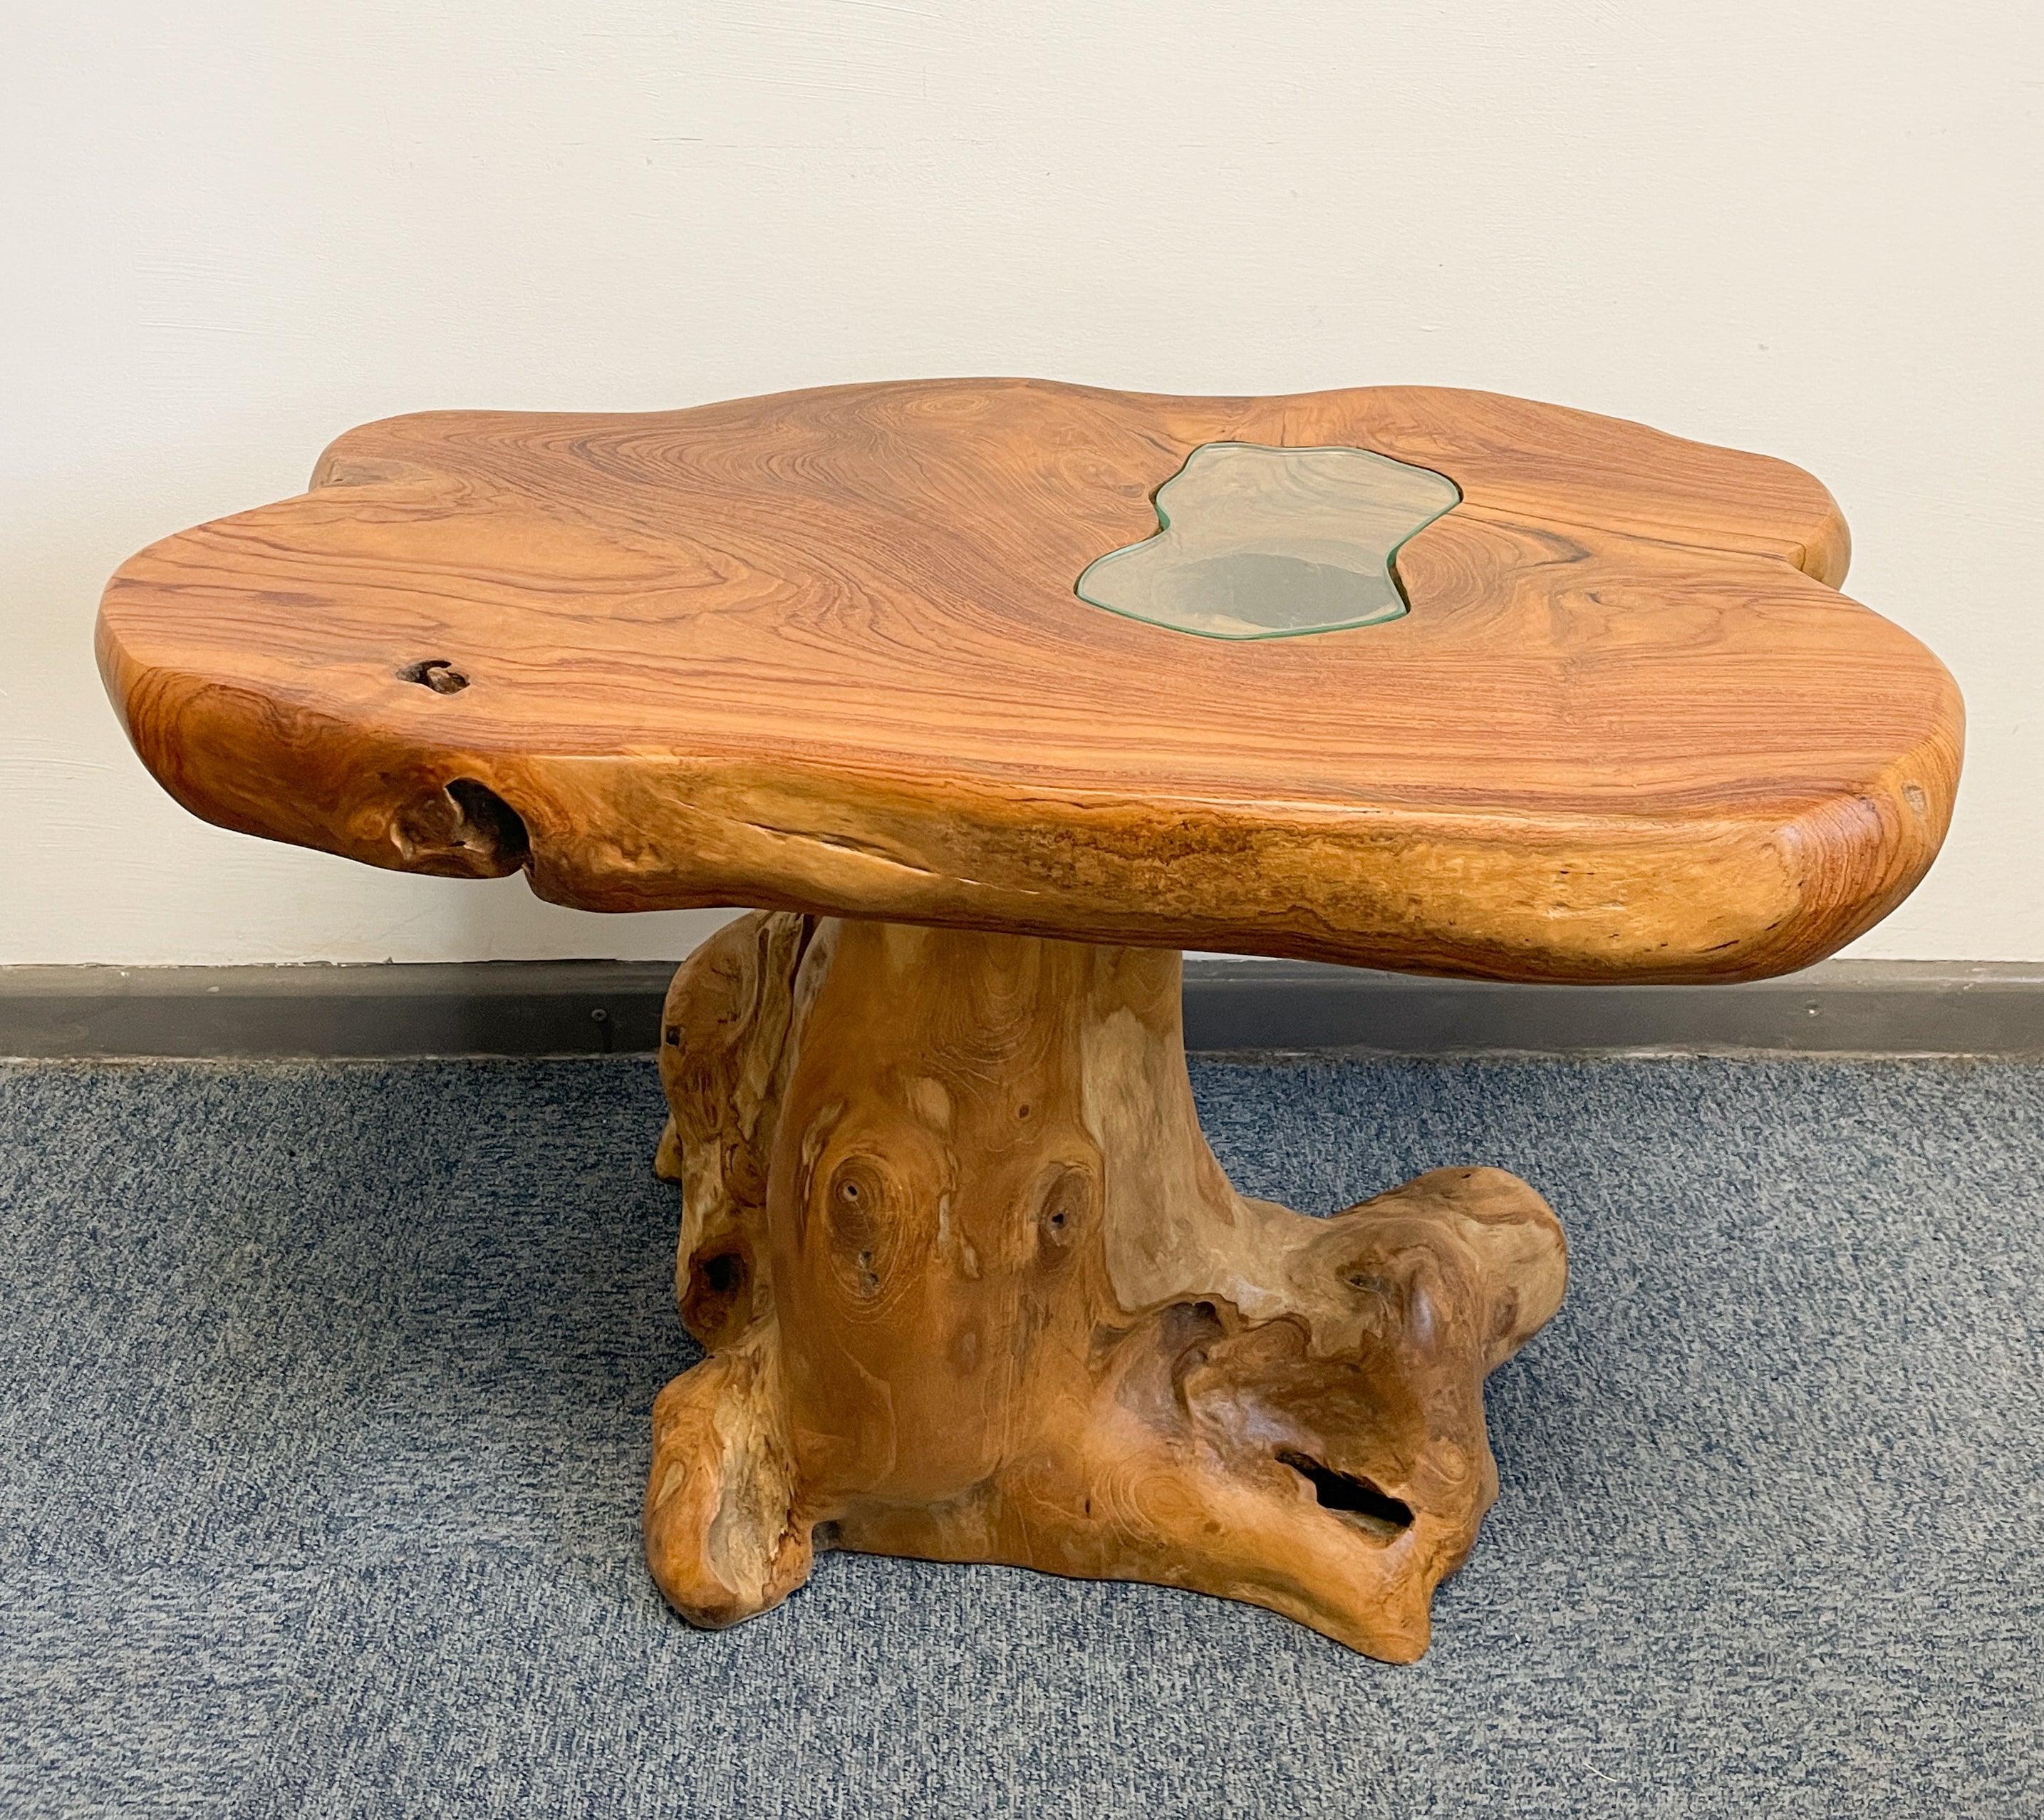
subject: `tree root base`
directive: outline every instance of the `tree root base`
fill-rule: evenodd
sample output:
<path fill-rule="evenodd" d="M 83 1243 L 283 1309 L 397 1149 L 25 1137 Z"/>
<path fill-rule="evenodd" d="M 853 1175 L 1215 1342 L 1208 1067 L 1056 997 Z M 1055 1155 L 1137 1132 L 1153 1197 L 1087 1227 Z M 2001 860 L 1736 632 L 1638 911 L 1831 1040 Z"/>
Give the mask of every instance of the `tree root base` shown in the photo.
<path fill-rule="evenodd" d="M 1268 1606 L 1377 1658 L 1411 1661 L 1427 1648 L 1433 1588 L 1466 1557 L 1498 1486 L 1484 1422 L 1482 1381 L 1560 1306 L 1567 1272 L 1562 1228 L 1528 1184 L 1495 1169 L 1440 1169 L 1324 1220 L 1236 1194 L 1201 1137 L 1185 1069 L 1177 953 L 756 912 L 721 929 L 681 968 L 667 999 L 660 1061 L 671 1111 L 657 1167 L 684 1188 L 677 1284 L 684 1321 L 711 1354 L 661 1394 L 644 1514 L 647 1559 L 664 1595 L 691 1622 L 722 1626 L 773 1606 L 805 1580 L 818 1547 L 1026 1565 L 1065 1575 L 1176 1584 Z"/>

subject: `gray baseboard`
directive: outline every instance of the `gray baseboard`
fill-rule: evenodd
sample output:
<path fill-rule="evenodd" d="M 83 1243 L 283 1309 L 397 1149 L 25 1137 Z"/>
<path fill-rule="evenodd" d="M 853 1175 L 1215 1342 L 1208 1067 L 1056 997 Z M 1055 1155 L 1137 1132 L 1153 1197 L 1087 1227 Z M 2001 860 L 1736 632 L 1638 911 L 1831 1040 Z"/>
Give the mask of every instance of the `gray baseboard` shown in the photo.
<path fill-rule="evenodd" d="M 1205 1050 L 1350 1049 L 1420 1056 L 1495 1052 L 1570 1054 L 1652 1052 L 1838 1054 L 2044 1055 L 2044 964 L 1831 961 L 1785 978 L 1736 986 L 1531 986 L 1429 979 L 1283 962 L 1249 960 L 1189 968 L 1185 1011 L 1189 1046 Z"/>
<path fill-rule="evenodd" d="M 1556 987 L 1430 979 L 1293 962 L 1201 959 L 1188 961 L 1185 1005 L 1189 1045 L 1201 1051 L 1347 1049 L 1400 1054 L 1680 1052 L 2044 1055 L 2044 963 L 1830 962 L 1785 979 L 1734 987 Z M 647 1052 L 655 1047 L 670 963 L 500 962 L 448 964 L 198 968 L 0 967 L 0 1056 L 27 1058 L 501 1056 Z"/>
<path fill-rule="evenodd" d="M 659 1042 L 660 1007 L 675 964 L 594 961 L 193 968 L 48 967 L 0 968 L 0 1054 L 20 1057 L 353 1057 L 573 1055 L 651 1052 Z"/>

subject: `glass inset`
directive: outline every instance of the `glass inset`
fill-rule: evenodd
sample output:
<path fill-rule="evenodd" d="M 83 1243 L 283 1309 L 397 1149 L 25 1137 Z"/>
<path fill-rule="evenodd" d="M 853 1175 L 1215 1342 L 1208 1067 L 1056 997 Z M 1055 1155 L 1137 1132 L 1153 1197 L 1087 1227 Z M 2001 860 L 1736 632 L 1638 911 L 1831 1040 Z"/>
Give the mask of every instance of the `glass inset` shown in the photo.
<path fill-rule="evenodd" d="M 1096 559 L 1078 579 L 1076 592 L 1091 604 L 1161 625 L 1212 637 L 1250 640 L 1364 626 L 1399 618 L 1408 610 L 1391 567 L 1398 547 L 1461 500 L 1459 489 L 1443 475 L 1357 448 L 1295 448 L 1216 442 L 1198 447 L 1155 496 L 1159 533 Z"/>

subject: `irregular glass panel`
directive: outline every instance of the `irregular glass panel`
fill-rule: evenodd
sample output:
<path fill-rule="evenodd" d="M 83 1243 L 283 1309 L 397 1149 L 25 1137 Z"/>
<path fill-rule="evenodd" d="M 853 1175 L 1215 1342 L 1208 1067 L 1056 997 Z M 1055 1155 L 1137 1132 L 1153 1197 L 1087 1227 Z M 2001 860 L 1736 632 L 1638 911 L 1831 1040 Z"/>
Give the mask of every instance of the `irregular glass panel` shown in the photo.
<path fill-rule="evenodd" d="M 1399 617 L 1408 610 L 1390 565 L 1400 545 L 1460 501 L 1459 489 L 1442 474 L 1361 449 L 1339 447 L 1295 448 L 1217 442 L 1198 447 L 1155 496 L 1160 531 L 1150 539 L 1100 556 L 1079 576 L 1075 591 L 1089 602 L 1138 619 L 1204 636 L 1237 640 L 1286 636 L 1374 624 Z"/>

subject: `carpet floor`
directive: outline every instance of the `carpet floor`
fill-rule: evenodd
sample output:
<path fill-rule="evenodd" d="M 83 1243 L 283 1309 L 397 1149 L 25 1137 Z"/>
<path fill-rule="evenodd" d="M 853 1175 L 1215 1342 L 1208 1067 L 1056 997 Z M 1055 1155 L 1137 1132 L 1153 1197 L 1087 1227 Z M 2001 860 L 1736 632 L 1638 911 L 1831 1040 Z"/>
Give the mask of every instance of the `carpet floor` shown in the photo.
<path fill-rule="evenodd" d="M 1244 1190 L 1325 1211 L 1436 1165 L 1484 1162 L 1523 1172 L 1552 1199 L 1571 1236 L 1573 1280 L 1562 1314 L 1489 1387 L 1502 1494 L 1468 1565 L 1439 1593 L 1432 1651 L 1415 1667 L 1377 1665 L 1273 1614 L 1180 1591 L 835 1554 L 782 1608 L 723 1634 L 697 1633 L 666 1611 L 644 1572 L 636 1526 L 654 1395 L 696 1356 L 670 1299 L 676 1194 L 649 1175 L 662 1107 L 650 1062 L 6 1067 L 0 1083 L 0 1811 L 10 1814 L 710 1816 L 2044 1815 L 2044 1068 L 2006 1064 L 1742 1060 L 1196 1062 L 1194 1082 L 1216 1149 Z"/>

